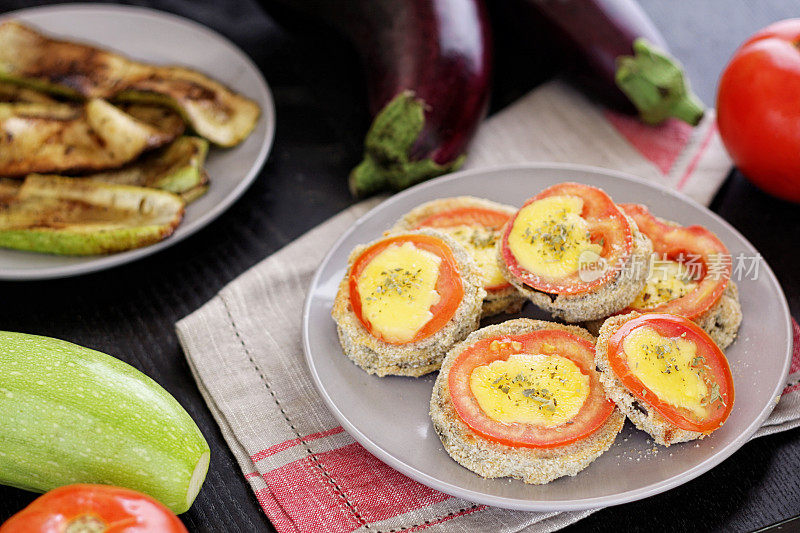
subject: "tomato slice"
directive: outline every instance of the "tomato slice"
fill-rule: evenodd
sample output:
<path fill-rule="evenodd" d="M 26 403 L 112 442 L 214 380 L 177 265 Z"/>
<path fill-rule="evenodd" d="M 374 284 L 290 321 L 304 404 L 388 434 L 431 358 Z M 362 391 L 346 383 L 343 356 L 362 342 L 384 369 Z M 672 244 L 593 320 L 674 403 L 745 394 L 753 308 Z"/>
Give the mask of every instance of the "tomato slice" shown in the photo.
<path fill-rule="evenodd" d="M 519 211 L 510 220 L 504 231 L 502 246 L 502 255 L 508 269 L 512 274 L 533 289 L 552 294 L 583 294 L 607 283 L 625 264 L 633 249 L 633 235 L 629 224 L 623 213 L 607 194 L 599 188 L 577 183 L 561 183 L 548 188 L 526 202 L 523 208 L 541 199 L 553 196 L 577 196 L 583 200 L 583 209 L 580 215 L 587 223 L 592 242 L 601 244 L 602 248 L 600 255 L 605 261 L 608 267 L 604 273 L 589 281 L 582 280 L 578 271 L 562 278 L 549 278 L 532 273 L 524 269 L 518 262 L 508 244 L 508 239 Z"/>
<path fill-rule="evenodd" d="M 498 236 L 503 227 L 509 219 L 511 215 L 505 212 L 483 207 L 461 207 L 436 213 L 424 219 L 417 225 L 417 229 L 424 227 L 445 229 L 460 226 L 477 226 L 485 228 Z M 510 283 L 506 282 L 483 287 L 488 291 L 497 291 L 504 290 L 510 287 Z"/>
<path fill-rule="evenodd" d="M 635 221 L 640 231 L 652 240 L 654 252 L 657 257 L 680 262 L 688 259 L 700 261 L 698 285 L 687 294 L 653 308 L 628 308 L 620 314 L 633 310 L 648 313 L 669 313 L 684 316 L 690 319 L 695 319 L 717 303 L 726 289 L 731 273 L 731 257 L 725 245 L 711 232 L 705 228 L 697 225 L 684 227 L 665 224 L 651 214 L 646 206 L 637 204 L 620 204 L 621 208 Z"/>
<path fill-rule="evenodd" d="M 648 404 L 660 414 L 676 426 L 685 430 L 708 433 L 720 427 L 729 416 L 734 402 L 734 384 L 728 361 L 723 353 L 714 342 L 699 326 L 682 316 L 667 314 L 645 314 L 626 322 L 610 337 L 608 345 L 608 359 L 611 369 L 627 390 L 635 396 Z M 692 365 L 704 381 L 709 389 L 718 391 L 708 404 L 709 416 L 703 419 L 686 409 L 675 406 L 662 400 L 635 375 L 628 365 L 623 348 L 624 339 L 637 329 L 650 326 L 660 335 L 669 338 L 682 337 L 693 342 L 697 346 L 696 358 L 702 358 L 697 364 Z"/>
<path fill-rule="evenodd" d="M 186 533 L 187 531 L 180 519 L 162 504 L 149 496 L 130 489 L 103 485 L 75 484 L 57 488 L 39 497 L 21 511 L 13 516 L 0 527 L 1 533 L 51 533 L 69 531 L 83 532 L 134 533 L 154 532 L 167 533 Z"/>
<path fill-rule="evenodd" d="M 591 435 L 603 425 L 615 409 L 614 403 L 607 399 L 594 366 L 594 344 L 565 330 L 551 329 L 516 335 L 504 335 L 480 340 L 468 347 L 458 355 L 448 374 L 448 382 L 451 398 L 459 418 L 474 431 L 485 438 L 508 446 L 532 448 L 552 448 L 569 444 Z M 569 359 L 577 365 L 582 373 L 591 377 L 589 394 L 577 415 L 563 425 L 552 427 L 519 423 L 502 423 L 491 418 L 481 409 L 471 389 L 470 378 L 476 368 L 497 361 L 507 361 L 510 355 L 518 353 L 556 355 Z M 501 349 L 492 349 L 493 341 L 500 341 Z"/>
<path fill-rule="evenodd" d="M 507 213 L 487 208 L 477 207 L 461 207 L 436 213 L 424 219 L 417 227 L 446 228 L 462 225 L 475 226 L 482 226 L 488 229 L 498 231 L 502 228 L 511 216 Z"/>
<path fill-rule="evenodd" d="M 381 339 L 390 344 L 400 345 L 416 342 L 431 336 L 443 328 L 455 314 L 463 298 L 464 290 L 458 265 L 451 249 L 443 240 L 432 236 L 415 234 L 391 237 L 381 240 L 364 250 L 354 262 L 349 278 L 349 292 L 351 305 L 357 318 L 372 335 Z M 441 258 L 436 286 L 440 298 L 438 302 L 430 308 L 432 317 L 416 334 L 412 339 L 406 342 L 391 342 L 384 339 L 362 315 L 362 303 L 358 288 L 358 279 L 368 263 L 389 246 L 409 242 L 416 247 L 433 253 Z"/>

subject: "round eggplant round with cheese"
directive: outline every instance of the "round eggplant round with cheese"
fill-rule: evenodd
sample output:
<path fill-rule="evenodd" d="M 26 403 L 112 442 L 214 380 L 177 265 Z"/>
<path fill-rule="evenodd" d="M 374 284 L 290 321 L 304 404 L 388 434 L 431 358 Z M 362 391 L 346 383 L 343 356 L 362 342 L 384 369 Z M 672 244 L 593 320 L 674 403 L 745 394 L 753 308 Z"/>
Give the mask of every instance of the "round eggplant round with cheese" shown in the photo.
<path fill-rule="evenodd" d="M 649 433 L 658 444 L 666 445 L 702 438 L 721 427 L 730 414 L 734 400 L 734 383 L 727 359 L 717 345 L 697 324 L 682 316 L 662 313 L 643 314 L 635 313 L 609 318 L 601 328 L 596 350 L 596 365 L 602 371 L 601 379 L 609 395 L 637 427 Z"/>
<path fill-rule="evenodd" d="M 536 305 L 571 323 L 601 318 L 620 310 L 630 303 L 643 288 L 647 275 L 646 267 L 652 250 L 650 242 L 638 229 L 635 223 L 600 189 L 579 183 L 562 183 L 548 188 L 527 201 L 507 224 L 498 247 L 499 263 L 505 277 Z"/>
<path fill-rule="evenodd" d="M 565 475 L 574 475 L 610 447 L 623 424 L 624 417 L 606 395 L 594 365 L 594 337 L 581 328 L 528 319 L 517 319 L 476 331 L 448 353 L 434 387 L 431 403 L 431 418 L 446 450 L 460 464 L 485 477 L 514 477 L 529 483 L 545 483 Z"/>
<path fill-rule="evenodd" d="M 478 198 L 464 196 L 436 200 L 420 205 L 402 217 L 393 228 L 394 231 L 405 231 L 426 228 L 431 228 L 443 232 L 459 243 L 468 251 L 475 262 L 487 294 L 483 304 L 483 317 L 490 316 L 503 312 L 510 313 L 518 312 L 525 298 L 504 278 L 497 261 L 496 244 L 500 239 L 504 225 L 517 210 L 513 207 Z"/>
<path fill-rule="evenodd" d="M 484 294 L 480 278 L 467 251 L 446 235 L 430 229 L 392 235 L 355 249 L 350 258 L 348 271 L 340 285 L 332 312 L 344 351 L 357 365 L 373 374 L 418 376 L 438 369 L 444 354 L 454 344 L 478 327 Z"/>
<path fill-rule="evenodd" d="M 710 230 L 697 225 L 685 227 L 675 223 L 661 220 L 650 213 L 646 206 L 637 204 L 621 204 L 621 208 L 635 221 L 640 231 L 650 239 L 653 245 L 653 256 L 649 275 L 645 287 L 623 313 L 633 311 L 677 314 L 695 321 L 708 333 L 721 348 L 727 347 L 734 339 L 742 318 L 737 289 L 731 279 L 731 256 L 724 244 Z"/>

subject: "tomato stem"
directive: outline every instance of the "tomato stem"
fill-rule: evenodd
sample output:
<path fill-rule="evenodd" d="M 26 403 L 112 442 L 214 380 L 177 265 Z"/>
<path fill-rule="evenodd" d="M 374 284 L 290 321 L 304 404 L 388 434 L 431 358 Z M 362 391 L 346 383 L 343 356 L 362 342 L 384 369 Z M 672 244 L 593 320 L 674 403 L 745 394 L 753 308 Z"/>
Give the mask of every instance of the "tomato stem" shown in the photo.
<path fill-rule="evenodd" d="M 64 529 L 64 533 L 102 533 L 108 530 L 109 524 L 98 516 L 87 514 L 82 514 L 70 520 Z"/>

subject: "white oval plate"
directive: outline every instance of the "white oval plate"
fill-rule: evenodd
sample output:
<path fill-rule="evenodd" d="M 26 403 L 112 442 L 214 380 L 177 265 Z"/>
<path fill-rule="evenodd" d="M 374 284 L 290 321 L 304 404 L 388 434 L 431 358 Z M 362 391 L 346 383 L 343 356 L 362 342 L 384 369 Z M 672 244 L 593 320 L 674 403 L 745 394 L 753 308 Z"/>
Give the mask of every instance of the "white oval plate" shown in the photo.
<path fill-rule="evenodd" d="M 735 259 L 739 253 L 754 257 L 758 252 L 732 226 L 710 211 L 682 195 L 634 177 L 602 169 L 564 165 L 536 165 L 456 173 L 417 186 L 390 198 L 358 220 L 335 244 L 314 276 L 304 310 L 303 339 L 307 361 L 319 392 L 342 426 L 372 454 L 406 475 L 437 490 L 477 503 L 522 510 L 545 511 L 589 509 L 629 502 L 666 491 L 701 475 L 731 455 L 751 437 L 773 409 L 787 377 L 791 354 L 791 325 L 787 303 L 777 280 L 766 263 L 761 262 L 757 279 L 738 282 L 744 317 L 737 341 L 727 351 L 735 382 L 736 398 L 731 416 L 722 428 L 701 441 L 656 448 L 649 436 L 627 424 L 611 449 L 576 476 L 563 478 L 538 487 L 507 479 L 484 479 L 457 464 L 445 453 L 428 417 L 428 407 L 434 374 L 422 378 L 374 377 L 360 370 L 343 354 L 330 313 L 337 287 L 346 269 L 347 257 L 354 246 L 377 238 L 403 214 L 425 201 L 459 195 L 473 195 L 517 206 L 545 187 L 564 181 L 576 181 L 601 187 L 617 201 L 647 203 L 655 214 L 686 225 L 701 224 L 716 233 L 728 247 Z M 520 316 L 548 318 L 528 303 Z"/>
<path fill-rule="evenodd" d="M 3 14 L 0 21 L 12 18 L 25 22 L 50 35 L 97 45 L 123 54 L 131 58 L 156 64 L 174 64 L 195 68 L 255 101 L 261 108 L 262 114 L 252 134 L 242 144 L 230 149 L 211 147 L 206 165 L 211 181 L 208 193 L 187 207 L 185 218 L 172 236 L 154 245 L 108 256 L 68 257 L 0 249 L 0 279 L 9 280 L 47 279 L 72 276 L 102 270 L 138 259 L 175 244 L 210 223 L 238 199 L 256 177 L 270 150 L 275 128 L 275 112 L 271 93 L 261 73 L 247 55 L 226 38 L 204 26 L 178 16 L 146 8 L 108 5 L 74 4 L 26 9 Z"/>

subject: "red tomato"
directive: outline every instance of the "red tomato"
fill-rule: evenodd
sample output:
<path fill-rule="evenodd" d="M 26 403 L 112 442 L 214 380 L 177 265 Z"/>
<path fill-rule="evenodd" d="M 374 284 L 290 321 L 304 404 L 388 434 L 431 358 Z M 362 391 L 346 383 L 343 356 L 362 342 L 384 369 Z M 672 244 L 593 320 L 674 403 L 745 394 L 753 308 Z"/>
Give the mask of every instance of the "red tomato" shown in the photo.
<path fill-rule="evenodd" d="M 734 386 L 731 372 L 726 357 L 713 341 L 699 326 L 683 317 L 669 314 L 645 314 L 625 322 L 610 338 L 608 345 L 608 360 L 612 370 L 625 387 L 635 396 L 649 405 L 665 418 L 678 427 L 690 431 L 709 433 L 720 427 L 729 416 L 734 402 Z M 697 357 L 702 358 L 694 367 L 711 390 L 718 387 L 719 396 L 709 402 L 710 412 L 708 418 L 699 418 L 694 413 L 661 401 L 653 391 L 646 387 L 627 365 L 623 349 L 624 339 L 636 329 L 645 326 L 651 327 L 660 335 L 666 337 L 679 337 L 685 334 L 684 338 L 695 343 L 697 347 Z"/>
<path fill-rule="evenodd" d="M 373 331 L 372 325 L 363 317 L 361 297 L 358 290 L 358 279 L 368 263 L 389 246 L 393 244 L 402 244 L 408 241 L 418 248 L 434 253 L 441 258 L 436 286 L 440 299 L 430 310 L 433 316 L 417 333 L 408 343 L 415 342 L 431 336 L 443 328 L 455 314 L 463 298 L 464 292 L 458 265 L 449 246 L 441 239 L 426 235 L 401 235 L 380 240 L 361 253 L 354 263 L 349 278 L 349 292 L 351 304 L 354 312 L 359 320 L 374 336 L 381 338 L 379 332 Z M 390 344 L 408 344 L 387 341 L 381 339 Z"/>
<path fill-rule="evenodd" d="M 699 282 L 695 289 L 684 296 L 650 309 L 641 309 L 629 308 L 617 314 L 623 314 L 628 311 L 671 313 L 695 319 L 718 302 L 729 282 L 731 271 L 731 259 L 727 248 L 712 232 L 701 226 L 682 227 L 665 224 L 650 213 L 646 206 L 637 204 L 619 204 L 623 209 L 636 223 L 640 231 L 650 238 L 658 258 L 664 258 L 678 262 L 683 258 L 691 260 L 696 256 L 701 265 Z"/>
<path fill-rule="evenodd" d="M 595 354 L 594 344 L 571 333 L 560 329 L 536 331 L 519 335 L 505 335 L 480 340 L 468 347 L 457 357 L 447 377 L 450 395 L 459 418 L 474 431 L 485 438 L 509 446 L 535 448 L 550 448 L 566 445 L 586 437 L 600 428 L 614 411 L 614 403 L 607 399 L 595 368 L 594 358 Z M 551 428 L 519 423 L 507 424 L 494 420 L 482 411 L 470 387 L 470 377 L 475 368 L 500 360 L 505 361 L 513 353 L 555 354 L 569 359 L 575 363 L 585 375 L 590 376 L 590 388 L 589 395 L 577 415 L 570 421 L 560 426 Z M 504 349 L 492 350 L 491 343 L 496 340 L 503 343 Z M 515 341 L 522 344 L 516 351 L 510 346 Z"/>
<path fill-rule="evenodd" d="M 499 233 L 510 217 L 508 213 L 487 208 L 473 207 L 463 207 L 437 213 L 428 217 L 418 224 L 417 228 L 427 227 L 434 228 L 448 228 L 456 226 L 481 226 L 489 230 Z M 496 291 L 503 290 L 511 286 L 509 282 L 495 285 L 483 287 L 488 291 Z"/>
<path fill-rule="evenodd" d="M 769 26 L 755 34 L 738 49 L 724 71 L 720 80 L 717 98 L 717 118 L 720 134 L 727 150 L 738 167 L 752 182 L 767 192 L 790 201 L 800 202 L 800 106 L 798 102 L 800 85 L 800 19 L 788 19 Z"/>
<path fill-rule="evenodd" d="M 57 488 L 39 497 L 24 509 L 13 516 L 0 527 L 0 533 L 50 533 L 81 532 L 114 533 L 187 533 L 187 530 L 179 519 L 165 506 L 151 497 L 129 489 L 103 485 L 76 484 Z"/>
<path fill-rule="evenodd" d="M 584 203 L 581 217 L 587 222 L 592 242 L 602 244 L 601 255 L 609 266 L 604 274 L 589 282 L 583 281 L 577 272 L 566 277 L 557 279 L 540 276 L 527 271 L 520 266 L 508 245 L 509 236 L 519 212 L 515 214 L 506 226 L 502 244 L 502 255 L 509 271 L 515 276 L 534 289 L 551 294 L 580 294 L 588 292 L 607 283 L 624 265 L 631 253 L 633 246 L 632 230 L 620 208 L 614 204 L 611 198 L 601 189 L 578 183 L 562 183 L 546 189 L 526 202 L 523 207 L 547 197 L 565 195 L 576 196 L 582 199 Z"/>

